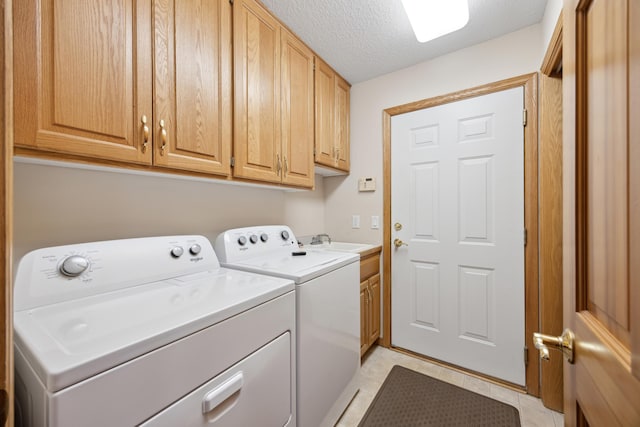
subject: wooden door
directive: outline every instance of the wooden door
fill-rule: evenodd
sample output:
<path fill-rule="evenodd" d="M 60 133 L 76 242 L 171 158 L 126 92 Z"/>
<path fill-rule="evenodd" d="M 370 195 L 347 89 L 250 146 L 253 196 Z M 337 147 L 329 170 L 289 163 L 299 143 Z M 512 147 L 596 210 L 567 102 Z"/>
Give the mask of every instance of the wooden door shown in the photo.
<path fill-rule="evenodd" d="M 18 146 L 95 158 L 151 164 L 152 150 L 143 146 L 142 115 L 151 120 L 152 110 L 152 65 L 151 0 L 94 1 L 72 0 L 27 0 L 14 2 L 14 44 L 21 47 L 14 56 L 15 94 L 15 142 Z"/>
<path fill-rule="evenodd" d="M 313 146 L 314 142 L 314 97 L 313 54 L 311 50 L 292 34 L 283 28 L 281 34 L 281 52 L 282 56 L 281 67 L 282 76 L 281 87 L 281 108 L 283 168 L 282 179 L 283 183 L 304 187 L 312 188 L 314 184 Z"/>
<path fill-rule="evenodd" d="M 369 308 L 370 306 L 368 294 L 368 279 L 360 283 L 360 356 L 364 355 L 369 346 L 368 343 L 369 333 L 368 335 L 369 323 Z"/>
<path fill-rule="evenodd" d="M 231 5 L 228 1 L 210 0 L 154 0 L 155 69 L 154 84 L 154 114 L 153 127 L 154 151 L 154 164 L 172 168 L 213 174 L 230 175 L 232 135 L 232 96 Z M 164 124 L 161 130 L 160 121 Z"/>
<path fill-rule="evenodd" d="M 345 171 L 349 171 L 350 163 L 350 84 L 346 81 L 336 74 L 335 79 L 335 112 L 334 116 L 335 124 L 334 135 L 335 133 L 336 167 Z"/>
<path fill-rule="evenodd" d="M 381 300 L 380 291 L 380 275 L 377 274 L 368 279 L 369 301 L 368 346 L 371 346 L 378 338 L 380 334 L 380 298 Z"/>
<path fill-rule="evenodd" d="M 394 247 L 392 254 L 392 345 L 400 347 L 517 384 L 525 386 L 525 362 L 522 356 L 525 346 L 524 127 L 522 116 L 524 105 L 524 88 L 517 87 L 484 95 L 400 114 L 391 117 L 391 222 L 399 224 L 392 237 L 408 244 Z"/>
<path fill-rule="evenodd" d="M 640 114 L 640 89 L 636 81 L 640 75 L 640 4 L 635 0 L 564 0 L 563 100 L 564 116 L 563 131 L 564 259 L 564 324 L 575 332 L 575 364 L 565 363 L 565 422 L 570 425 L 640 426 L 640 274 Z"/>
<path fill-rule="evenodd" d="M 315 56 L 315 162 L 323 165 L 336 167 L 334 119 L 334 107 L 336 91 L 335 88 L 335 73 L 326 63 L 319 58 Z"/>
<path fill-rule="evenodd" d="M 281 148 L 280 97 L 280 35 L 281 27 L 277 20 L 255 0 L 235 0 L 233 7 L 234 93 L 234 152 L 235 162 L 233 176 L 270 182 L 280 182 L 283 165 Z"/>

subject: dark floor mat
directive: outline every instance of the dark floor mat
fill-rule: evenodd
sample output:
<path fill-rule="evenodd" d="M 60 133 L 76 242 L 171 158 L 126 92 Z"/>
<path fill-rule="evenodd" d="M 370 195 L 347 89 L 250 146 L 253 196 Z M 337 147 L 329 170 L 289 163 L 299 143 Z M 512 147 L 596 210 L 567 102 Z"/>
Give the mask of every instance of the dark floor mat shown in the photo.
<path fill-rule="evenodd" d="M 360 422 L 358 427 L 463 426 L 520 427 L 520 419 L 518 410 L 512 406 L 397 365 L 392 369 Z"/>

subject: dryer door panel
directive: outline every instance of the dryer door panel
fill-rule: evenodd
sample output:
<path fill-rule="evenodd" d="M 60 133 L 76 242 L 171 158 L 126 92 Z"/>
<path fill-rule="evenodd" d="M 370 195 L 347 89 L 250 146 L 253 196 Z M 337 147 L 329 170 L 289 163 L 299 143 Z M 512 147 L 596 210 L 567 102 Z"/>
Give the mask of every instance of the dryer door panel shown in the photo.
<path fill-rule="evenodd" d="M 144 427 L 171 427 L 179 425 L 198 426 L 286 426 L 292 418 L 291 371 L 290 349 L 291 335 L 287 332 L 247 357 L 155 416 L 143 424 Z"/>

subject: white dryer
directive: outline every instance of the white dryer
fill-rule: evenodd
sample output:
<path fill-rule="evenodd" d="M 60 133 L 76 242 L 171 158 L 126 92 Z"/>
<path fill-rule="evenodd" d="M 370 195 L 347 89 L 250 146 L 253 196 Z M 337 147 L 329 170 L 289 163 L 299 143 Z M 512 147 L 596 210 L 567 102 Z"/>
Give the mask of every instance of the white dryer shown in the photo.
<path fill-rule="evenodd" d="M 14 310 L 17 419 L 24 426 L 209 426 L 295 426 L 295 310 L 294 283 L 289 280 L 221 268 L 210 242 L 202 236 L 169 236 L 90 243 L 39 249 L 24 256 L 17 269 Z"/>
<path fill-rule="evenodd" d="M 251 227 L 228 230 L 217 237 L 214 247 L 222 265 L 231 268 L 294 280 L 296 300 L 297 356 L 297 413 L 298 425 L 302 427 L 316 427 L 333 426 L 358 390 L 358 373 L 360 365 L 360 335 L 359 254 L 324 251 L 306 251 L 299 248 L 295 236 L 289 227 L 280 225 Z"/>

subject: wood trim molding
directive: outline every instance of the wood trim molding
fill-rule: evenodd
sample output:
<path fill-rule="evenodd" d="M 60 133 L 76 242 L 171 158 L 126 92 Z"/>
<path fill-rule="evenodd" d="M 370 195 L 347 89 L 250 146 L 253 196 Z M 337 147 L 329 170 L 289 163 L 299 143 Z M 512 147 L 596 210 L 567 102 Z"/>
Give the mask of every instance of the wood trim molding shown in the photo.
<path fill-rule="evenodd" d="M 539 361 L 537 352 L 529 339 L 539 326 L 538 241 L 538 77 L 536 72 L 460 91 L 389 108 L 383 111 L 383 177 L 384 181 L 383 208 L 383 276 L 384 280 L 383 299 L 383 335 L 382 344 L 386 347 L 391 347 L 391 272 L 391 117 L 396 115 L 509 89 L 522 86 L 524 89 L 525 107 L 528 113 L 527 125 L 524 132 L 525 168 L 524 172 L 525 198 L 525 226 L 528 231 L 528 241 L 525 251 L 525 334 L 528 362 L 526 369 L 526 389 L 529 394 L 539 397 Z"/>
<path fill-rule="evenodd" d="M 629 140 L 636 142 L 629 144 L 629 165 L 636 165 L 630 168 L 629 191 L 629 238 L 630 246 L 629 251 L 630 269 L 629 273 L 630 281 L 630 312 L 632 317 L 631 325 L 640 325 L 640 167 L 637 167 L 640 163 L 640 121 L 636 119 L 629 121 Z M 629 76 L 640 76 L 640 27 L 633 23 L 640 23 L 640 1 L 629 1 L 629 8 L 630 23 L 629 27 Z M 636 328 L 631 331 L 632 374 L 640 380 L 640 329 Z M 640 88 L 638 84 L 629 84 L 629 118 L 640 118 Z"/>
<path fill-rule="evenodd" d="M 7 421 L 0 420 L 0 424 L 10 427 L 14 425 L 13 416 L 13 338 L 12 271 L 12 215 L 13 207 L 12 203 L 13 179 L 13 129 L 12 42 L 12 1 L 4 1 L 0 10 L 0 31 L 2 38 L 0 45 L 0 56 L 2 63 L 0 70 L 0 84 L 2 84 L 2 95 L 0 95 L 0 130 L 1 145 L 0 152 L 0 161 L 2 168 L 0 179 L 0 229 L 1 240 L 0 252 L 3 260 L 0 266 L 0 277 L 3 283 L 0 294 L 0 305 L 2 309 L 0 317 L 0 344 L 4 355 L 0 372 L 0 388 L 7 392 L 2 394 L 3 401 L 0 410 Z"/>
<path fill-rule="evenodd" d="M 541 74 L 539 85 L 539 172 L 539 237 L 540 327 L 539 331 L 545 334 L 559 336 L 563 330 L 562 306 L 563 302 L 562 279 L 562 234 L 563 230 L 562 213 L 562 79 Z M 562 412 L 563 402 L 563 358 L 552 358 L 541 365 L 541 396 L 544 406 Z"/>
<path fill-rule="evenodd" d="M 391 252 L 391 190 L 391 115 L 388 110 L 385 110 L 382 117 L 383 121 L 382 125 L 383 129 L 383 246 L 382 252 L 383 256 L 383 298 L 382 302 L 383 306 L 382 346 L 390 348 L 391 346 Z"/>
<path fill-rule="evenodd" d="M 561 10 L 556 25 L 545 54 L 541 67 L 541 72 L 547 76 L 552 77 L 557 77 L 561 75 L 563 43 L 563 15 Z"/>

